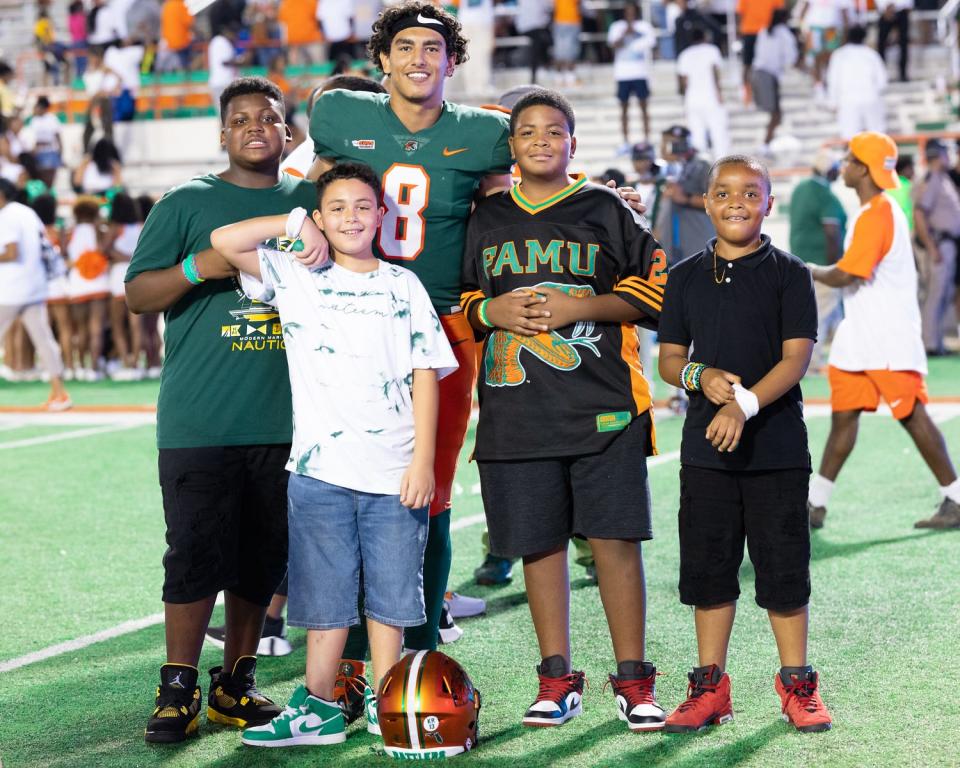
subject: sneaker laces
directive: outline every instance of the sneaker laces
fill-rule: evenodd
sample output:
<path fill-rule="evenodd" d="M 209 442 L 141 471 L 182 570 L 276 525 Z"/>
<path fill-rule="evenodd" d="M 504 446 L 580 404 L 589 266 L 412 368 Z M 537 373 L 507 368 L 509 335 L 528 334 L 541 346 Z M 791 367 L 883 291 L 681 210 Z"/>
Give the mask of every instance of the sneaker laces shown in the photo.
<path fill-rule="evenodd" d="M 358 676 L 350 676 L 338 675 L 335 686 L 335 688 L 343 688 L 343 697 L 346 698 L 352 692 L 362 697 L 366 686 L 365 680 Z"/>
<path fill-rule="evenodd" d="M 654 693 L 655 678 L 663 674 L 658 672 L 648 677 L 624 680 L 610 675 L 601 692 L 605 692 L 608 685 L 613 687 L 615 693 L 623 693 L 631 704 L 656 704 Z"/>
<path fill-rule="evenodd" d="M 155 708 L 155 712 L 159 713 L 170 707 L 178 710 L 182 707 L 189 707 L 194 697 L 194 690 L 176 688 L 164 686 L 159 686 L 157 690 Z"/>
<path fill-rule="evenodd" d="M 542 675 L 539 676 L 539 690 L 537 698 L 538 701 L 547 699 L 556 702 L 561 700 L 569 693 L 571 688 L 577 687 L 577 683 L 582 682 L 585 686 L 588 682 L 582 672 L 573 672 L 561 677 L 550 677 Z"/>
<path fill-rule="evenodd" d="M 795 697 L 798 701 L 800 707 L 809 713 L 815 713 L 825 708 L 825 706 L 820 698 L 817 694 L 817 685 L 813 680 L 805 679 L 784 687 L 789 697 Z"/>
<path fill-rule="evenodd" d="M 700 697 L 709 692 L 713 692 L 717 689 L 715 685 L 705 686 L 702 684 L 697 684 L 691 681 L 688 685 L 687 699 L 679 705 L 678 712 L 685 712 L 697 706 Z"/>

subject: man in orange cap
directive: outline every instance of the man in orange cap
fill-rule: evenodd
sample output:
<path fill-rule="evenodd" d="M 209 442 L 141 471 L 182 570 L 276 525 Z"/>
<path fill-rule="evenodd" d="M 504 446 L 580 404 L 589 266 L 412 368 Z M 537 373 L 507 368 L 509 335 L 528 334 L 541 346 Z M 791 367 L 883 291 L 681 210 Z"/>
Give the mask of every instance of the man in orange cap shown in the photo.
<path fill-rule="evenodd" d="M 841 172 L 844 184 L 857 192 L 862 206 L 848 225 L 842 258 L 832 267 L 809 265 L 815 281 L 843 289 L 844 317 L 837 330 L 829 356 L 828 376 L 831 390 L 832 423 L 818 474 L 811 479 L 808 503 L 811 528 L 822 528 L 834 482 L 855 444 L 861 411 L 875 411 L 882 395 L 895 417 L 904 426 L 940 485 L 942 501 L 935 515 L 914 525 L 920 528 L 960 528 L 960 482 L 947 452 L 944 439 L 924 407 L 928 400 L 924 377 L 927 370 L 917 295 L 917 277 L 908 224 L 902 210 L 883 191 L 900 185 L 896 174 L 897 146 L 886 134 L 864 131 L 852 137 Z"/>

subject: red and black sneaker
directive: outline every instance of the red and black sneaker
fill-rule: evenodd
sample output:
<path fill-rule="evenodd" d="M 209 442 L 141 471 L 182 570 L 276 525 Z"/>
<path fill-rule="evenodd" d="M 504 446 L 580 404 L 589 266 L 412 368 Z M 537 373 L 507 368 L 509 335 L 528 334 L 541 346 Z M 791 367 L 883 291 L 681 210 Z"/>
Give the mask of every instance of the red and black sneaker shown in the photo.
<path fill-rule="evenodd" d="M 783 669 L 775 676 L 775 688 L 781 699 L 782 717 L 800 732 L 819 732 L 829 730 L 832 726 L 832 719 L 818 691 L 818 674 L 811 667 Z"/>
<path fill-rule="evenodd" d="M 560 656 L 553 656 L 543 660 L 537 667 L 539 679 L 539 691 L 536 699 L 526 712 L 522 721 L 525 726 L 544 727 L 559 726 L 582 713 L 582 695 L 586 677 L 582 671 L 567 671 L 567 662 Z"/>
<path fill-rule="evenodd" d="M 346 724 L 352 723 L 365 713 L 364 692 L 368 684 L 365 675 L 365 663 L 359 660 L 341 659 L 338 669 L 334 689 L 334 699 L 341 708 Z"/>
<path fill-rule="evenodd" d="M 626 722 L 631 731 L 651 731 L 664 729 L 666 713 L 656 700 L 655 691 L 656 668 L 647 661 L 637 665 L 637 675 L 610 675 L 609 679 L 618 705 L 618 717 Z"/>
<path fill-rule="evenodd" d="M 700 731 L 711 725 L 720 725 L 733 720 L 730 677 L 715 665 L 704 667 L 695 668 L 688 675 L 689 681 L 687 699 L 672 713 L 667 717 L 664 730 L 671 733 L 684 733 Z"/>

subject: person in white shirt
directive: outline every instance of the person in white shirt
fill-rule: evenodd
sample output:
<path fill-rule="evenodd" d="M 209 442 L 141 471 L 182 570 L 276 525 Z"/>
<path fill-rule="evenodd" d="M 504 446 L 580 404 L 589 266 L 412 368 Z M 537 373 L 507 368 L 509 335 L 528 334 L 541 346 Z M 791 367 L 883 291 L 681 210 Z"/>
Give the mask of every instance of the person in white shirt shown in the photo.
<path fill-rule="evenodd" d="M 550 49 L 552 38 L 550 27 L 553 17 L 551 0 L 517 0 L 516 7 L 517 11 L 514 23 L 518 34 L 529 37 L 529 60 L 531 68 L 530 83 L 536 83 L 537 70 L 550 62 Z"/>
<path fill-rule="evenodd" d="M 619 153 L 626 153 L 631 147 L 629 132 L 629 102 L 631 95 L 635 96 L 639 104 L 642 120 L 644 141 L 649 142 L 649 119 L 647 105 L 649 94 L 650 63 L 657 38 L 656 33 L 651 24 L 641 19 L 639 5 L 631 0 L 624 7 L 624 18 L 613 22 L 608 30 L 607 43 L 614 51 L 614 78 L 617 83 L 617 96 L 621 106 L 621 120 L 622 144 Z"/>
<path fill-rule="evenodd" d="M 374 671 L 366 693 L 371 699 L 385 673 L 402 655 L 403 628 L 425 620 L 422 576 L 429 504 L 434 492 L 433 462 L 439 397 L 437 380 L 457 369 L 457 363 L 424 287 L 411 271 L 377 260 L 371 246 L 383 214 L 378 176 L 367 166 L 343 162 L 318 179 L 318 206 L 310 222 L 303 207 L 281 216 L 256 218 L 216 229 L 210 244 L 240 271 L 245 293 L 276 305 L 282 326 L 293 400 L 294 431 L 289 462 L 289 625 L 308 628 L 305 686 L 294 693 L 294 704 L 269 723 L 243 731 L 242 742 L 255 748 L 343 742 L 344 722 L 334 698 L 335 679 L 350 625 L 357 624 L 358 587 L 362 553 L 364 600 Z M 330 245 L 331 261 L 309 268 L 299 262 L 294 247 L 305 227 L 320 226 Z M 306 715 L 310 726 L 289 739 L 291 725 Z"/>
<path fill-rule="evenodd" d="M 468 94 L 476 94 L 488 92 L 492 89 L 492 64 L 495 40 L 494 27 L 494 0 L 458 0 L 457 17 L 461 24 L 463 34 L 469 41 L 469 59 L 455 70 L 460 75 L 464 90 Z"/>
<path fill-rule="evenodd" d="M 113 133 L 113 97 L 119 93 L 121 83 L 118 74 L 105 65 L 103 48 L 92 46 L 88 50 L 88 60 L 86 69 L 82 78 L 86 95 L 88 99 L 88 106 L 83 134 L 83 149 L 87 152 L 99 121 L 99 127 L 105 137 L 112 139 Z"/>
<path fill-rule="evenodd" d="M 220 96 L 224 90 L 239 74 L 239 66 L 242 62 L 242 57 L 237 54 L 236 43 L 238 36 L 238 30 L 236 26 L 227 24 L 223 27 L 221 31 L 210 40 L 207 51 L 208 69 L 208 85 L 212 102 L 219 114 L 220 108 Z"/>
<path fill-rule="evenodd" d="M 728 114 L 722 100 L 721 79 L 723 61 L 719 47 L 706 42 L 706 33 L 702 27 L 696 27 L 690 33 L 691 45 L 683 50 L 677 60 L 677 71 L 679 78 L 679 90 L 683 94 L 687 126 L 690 132 L 693 146 L 702 152 L 710 151 L 715 159 L 727 155 L 729 148 Z"/>
<path fill-rule="evenodd" d="M 47 277 L 43 253 L 46 242 L 43 223 L 32 209 L 15 201 L 18 189 L 6 179 L 0 179 L 0 340 L 4 337 L 16 319 L 20 319 L 50 379 L 50 393 L 46 408 L 55 412 L 70 408 L 72 403 L 63 385 L 63 362 L 59 348 L 52 332 L 45 302 L 47 294 Z"/>
<path fill-rule="evenodd" d="M 821 101 L 826 93 L 823 84 L 824 75 L 832 54 L 843 43 L 843 33 L 852 21 L 853 4 L 851 0 L 803 0 L 798 14 L 805 32 L 806 52 L 813 57 L 814 88 L 816 98 Z"/>
<path fill-rule="evenodd" d="M 908 64 L 910 13 L 914 5 L 913 0 L 876 0 L 876 7 L 879 12 L 877 50 L 881 57 L 886 61 L 886 50 L 890 32 L 895 30 L 899 52 L 899 59 L 898 64 L 900 80 L 905 83 L 908 79 L 907 70 Z"/>
<path fill-rule="evenodd" d="M 119 81 L 118 91 L 112 100 L 114 121 L 130 121 L 134 119 L 136 108 L 136 100 L 140 87 L 141 68 L 145 51 L 144 45 L 131 40 L 124 40 L 122 44 L 109 47 L 104 54 L 104 65 L 109 71 L 113 72 Z"/>
<path fill-rule="evenodd" d="M 843 290 L 844 314 L 830 350 L 828 374 L 831 392 L 832 421 L 818 473 L 810 481 L 808 505 L 811 528 L 822 528 L 834 483 L 854 447 L 861 411 L 876 411 L 881 397 L 889 404 L 892 415 L 904 427 L 940 486 L 941 504 L 933 517 L 915 522 L 915 528 L 960 528 L 960 484 L 942 435 L 924 406 L 929 400 L 924 378 L 928 368 L 921 333 L 921 318 L 917 300 L 918 280 L 908 223 L 902 210 L 883 190 L 900 186 L 896 173 L 897 147 L 887 134 L 864 131 L 852 137 L 841 173 L 845 185 L 855 190 L 862 206 L 847 227 L 843 257 L 833 266 L 809 265 L 814 280 Z"/>
<path fill-rule="evenodd" d="M 773 12 L 770 27 L 759 31 L 756 38 L 754 57 L 751 69 L 751 86 L 754 100 L 758 108 L 770 114 L 761 153 L 768 156 L 770 143 L 782 117 L 780 98 L 780 81 L 787 69 L 795 64 L 798 54 L 798 50 L 795 37 L 787 25 L 787 12 L 781 8 Z"/>
<path fill-rule="evenodd" d="M 49 187 L 53 187 L 57 170 L 62 164 L 62 145 L 61 136 L 62 126 L 57 115 L 50 111 L 50 102 L 47 96 L 41 94 L 37 98 L 29 124 L 20 134 L 26 148 L 34 153 L 36 158 L 39 178 Z"/>
<path fill-rule="evenodd" d="M 355 47 L 353 42 L 355 9 L 354 0 L 320 0 L 317 6 L 316 17 L 320 24 L 324 39 L 327 45 L 327 58 L 336 65 L 349 69 L 352 61 L 355 56 Z"/>
<path fill-rule="evenodd" d="M 840 135 L 845 141 L 861 131 L 884 132 L 886 123 L 885 106 L 883 97 L 888 81 L 885 65 L 877 52 L 864 44 L 867 30 L 863 27 L 851 27 L 848 32 L 848 42 L 834 52 L 827 70 L 827 101 L 836 109 Z"/>

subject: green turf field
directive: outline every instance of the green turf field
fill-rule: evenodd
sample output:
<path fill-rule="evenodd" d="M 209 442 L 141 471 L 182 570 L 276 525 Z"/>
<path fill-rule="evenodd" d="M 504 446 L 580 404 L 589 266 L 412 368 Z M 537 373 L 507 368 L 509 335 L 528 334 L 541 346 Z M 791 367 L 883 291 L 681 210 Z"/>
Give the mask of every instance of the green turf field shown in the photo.
<path fill-rule="evenodd" d="M 750 563 L 742 568 L 743 595 L 730 653 L 735 722 L 694 737 L 629 733 L 617 718 L 613 696 L 603 682 L 614 667 L 597 590 L 571 565 L 574 664 L 588 673 L 583 716 L 558 729 L 523 729 L 518 721 L 535 693 L 537 654 L 519 568 L 510 587 L 473 587 L 471 574 L 481 557 L 479 523 L 465 524 L 481 512 L 475 467 L 465 464 L 458 478 L 451 588 L 488 599 L 487 616 L 460 621 L 466 636 L 445 650 L 464 664 L 483 696 L 480 749 L 458 761 L 475 766 L 945 766 L 960 766 L 960 705 L 951 690 L 960 661 L 957 633 L 960 626 L 960 531 L 933 533 L 913 530 L 913 521 L 931 514 L 938 500 L 935 484 L 901 428 L 886 415 L 864 418 L 859 444 L 838 484 L 825 528 L 813 537 L 811 660 L 822 673 L 822 692 L 836 719 L 833 732 L 799 735 L 781 721 L 772 681 L 779 662 L 765 616 L 754 604 Z M 0 417 L 0 577 L 7 586 L 0 597 L 0 670 L 9 660 L 160 612 L 163 527 L 152 426 L 116 422 L 113 414 L 85 415 L 83 422 L 28 423 L 9 413 Z M 162 625 L 148 621 L 141 629 L 0 673 L 0 754 L 4 766 L 361 766 L 390 764 L 373 752 L 374 738 L 355 724 L 345 745 L 317 749 L 257 750 L 241 747 L 238 732 L 203 723 L 200 737 L 181 746 L 146 746 L 142 738 L 164 649 Z M 691 611 L 677 600 L 677 461 L 668 457 L 679 447 L 679 420 L 665 418 L 658 423 L 659 450 L 667 456 L 650 469 L 656 539 L 644 547 L 648 586 L 648 657 L 659 667 L 658 698 L 670 710 L 685 696 L 686 669 L 696 661 Z M 295 653 L 282 659 L 262 658 L 258 675 L 262 690 L 284 701 L 302 675 L 304 634 L 291 630 Z M 70 390 L 78 403 L 149 403 L 156 384 L 76 385 Z M 933 394 L 960 396 L 960 360 L 933 360 L 930 386 Z M 960 457 L 960 408 L 950 405 L 936 411 L 955 460 Z M 0 386 L 0 406 L 43 401 L 43 385 Z M 812 408 L 809 423 L 812 454 L 818 460 L 829 420 Z M 205 648 L 202 670 L 219 663 L 216 649 Z M 813 379 L 805 388 L 814 397 L 826 394 L 825 386 Z"/>

